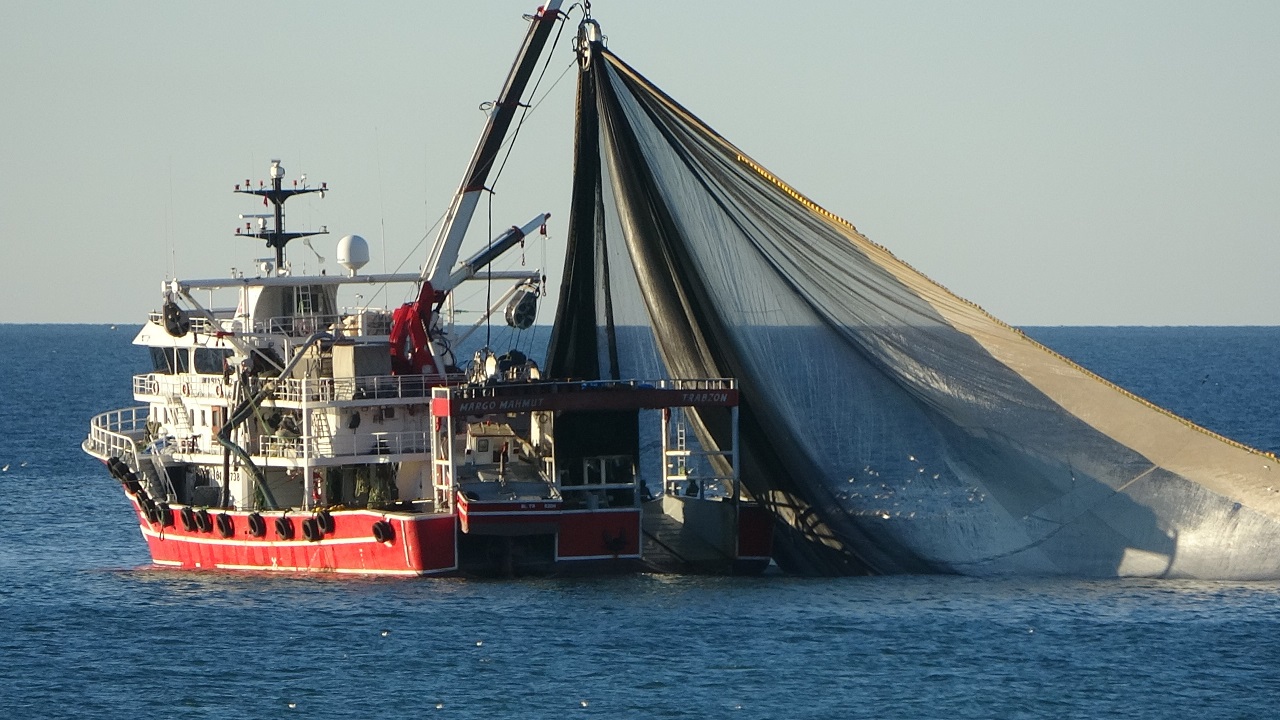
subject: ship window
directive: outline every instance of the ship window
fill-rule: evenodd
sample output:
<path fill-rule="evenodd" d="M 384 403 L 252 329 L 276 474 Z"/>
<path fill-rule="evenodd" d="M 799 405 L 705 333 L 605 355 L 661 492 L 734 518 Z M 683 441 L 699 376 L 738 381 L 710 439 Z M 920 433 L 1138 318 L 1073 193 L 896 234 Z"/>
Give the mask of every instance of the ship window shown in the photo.
<path fill-rule="evenodd" d="M 604 459 L 606 474 L 606 482 L 611 484 L 630 483 L 634 480 L 632 459 L 628 457 L 614 457 Z"/>
<path fill-rule="evenodd" d="M 167 374 L 184 373 L 188 371 L 188 350 L 184 348 L 165 347 L 150 347 L 150 352 L 154 370 L 157 374 Z"/>
<path fill-rule="evenodd" d="M 229 349 L 195 348 L 195 367 L 197 373 L 206 374 L 222 374 L 224 370 L 224 361 L 232 357 L 232 351 Z"/>
<path fill-rule="evenodd" d="M 488 439 L 482 439 L 477 439 L 476 450 L 477 453 L 484 453 L 489 452 L 489 446 L 490 444 Z"/>

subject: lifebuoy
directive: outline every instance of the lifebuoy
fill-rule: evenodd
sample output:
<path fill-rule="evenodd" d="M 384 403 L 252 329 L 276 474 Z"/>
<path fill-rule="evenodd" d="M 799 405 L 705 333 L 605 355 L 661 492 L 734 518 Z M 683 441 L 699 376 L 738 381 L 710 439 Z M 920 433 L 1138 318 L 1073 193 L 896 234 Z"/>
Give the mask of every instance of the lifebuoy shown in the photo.
<path fill-rule="evenodd" d="M 180 512 L 180 517 L 184 530 L 191 533 L 197 529 L 195 513 L 190 507 L 183 507 Z"/>
<path fill-rule="evenodd" d="M 277 537 L 282 540 L 291 540 L 294 536 L 293 522 L 288 518 L 283 516 L 276 519 L 274 524 Z"/>
<path fill-rule="evenodd" d="M 184 396 L 190 394 L 190 389 L 189 384 L 184 382 L 181 387 L 181 390 Z"/>
<path fill-rule="evenodd" d="M 302 522 L 302 530 L 304 538 L 310 542 L 315 542 L 323 538 L 323 533 L 320 528 L 319 524 L 315 518 L 308 518 Z"/>
<path fill-rule="evenodd" d="M 221 398 L 224 394 L 224 389 L 222 384 L 215 385 L 215 390 L 217 397 Z"/>
<path fill-rule="evenodd" d="M 234 534 L 234 520 L 228 513 L 221 513 L 216 517 L 216 522 L 219 533 L 223 538 L 231 538 Z"/>
<path fill-rule="evenodd" d="M 200 532 L 204 533 L 211 532 L 213 525 L 213 523 L 207 509 L 201 508 L 195 514 L 197 528 Z"/>
<path fill-rule="evenodd" d="M 249 515 L 247 519 L 249 531 L 252 536 L 260 538 L 264 536 L 266 532 L 265 520 L 257 512 Z"/>
<path fill-rule="evenodd" d="M 382 543 L 389 543 L 394 541 L 395 535 L 393 527 L 386 521 L 379 520 L 373 524 L 372 529 L 373 536 L 376 541 Z"/>

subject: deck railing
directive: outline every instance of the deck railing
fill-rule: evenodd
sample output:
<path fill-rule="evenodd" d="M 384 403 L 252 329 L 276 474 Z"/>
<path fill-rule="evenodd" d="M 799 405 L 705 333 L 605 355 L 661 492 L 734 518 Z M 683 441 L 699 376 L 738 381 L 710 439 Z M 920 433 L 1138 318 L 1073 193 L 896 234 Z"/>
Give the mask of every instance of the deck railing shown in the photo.
<path fill-rule="evenodd" d="M 463 386 L 464 374 L 454 374 L 443 379 L 419 375 L 388 375 L 310 379 L 305 382 L 306 394 L 305 401 L 309 403 L 417 398 L 430 398 L 435 387 L 450 386 L 454 398 L 480 398 L 511 391 L 512 385 Z M 133 376 L 133 391 L 136 396 L 152 396 L 221 397 L 225 387 L 220 376 L 211 375 L 148 373 Z M 528 387 L 540 393 L 598 388 L 630 387 L 675 390 L 730 390 L 736 388 L 736 380 L 731 378 L 693 378 L 689 379 L 581 381 L 539 382 Z M 304 381 L 295 377 L 275 381 L 274 397 L 278 400 L 289 402 L 303 402 Z"/>
<path fill-rule="evenodd" d="M 156 373 L 133 375 L 133 392 L 135 396 L 160 397 L 180 396 L 213 398 L 223 396 L 224 386 L 221 376 L 201 375 L 183 373 L 175 375 Z"/>
<path fill-rule="evenodd" d="M 254 323 L 254 332 L 261 334 L 279 334 L 294 337 L 307 337 L 314 333 L 341 328 L 343 316 L 339 314 L 309 314 L 303 315 L 276 316 Z"/>
<path fill-rule="evenodd" d="M 137 442 L 146 438 L 149 407 L 141 406 L 110 411 L 93 417 L 90 423 L 90 431 L 83 448 L 89 453 L 104 460 L 111 457 L 135 459 L 132 465 L 136 467 Z"/>
<path fill-rule="evenodd" d="M 442 384 L 439 380 L 419 375 L 385 375 L 360 377 L 311 379 L 306 381 L 306 402 L 313 403 L 339 401 L 414 398 L 429 398 L 433 387 Z M 221 398 L 226 391 L 221 376 L 212 375 L 147 373 L 133 376 L 133 394 L 142 397 L 168 397 L 176 395 L 186 397 Z M 275 382 L 274 396 L 278 400 L 300 403 L 303 399 L 303 380 L 287 378 Z M 464 379 L 462 375 L 446 377 L 445 384 L 458 384 Z"/>
<path fill-rule="evenodd" d="M 534 383 L 524 386 L 518 384 L 470 385 L 450 388 L 450 396 L 460 399 L 471 399 L 500 396 L 523 387 L 538 394 L 577 391 L 587 389 L 631 388 L 673 390 L 731 390 L 736 388 L 736 378 L 687 378 L 686 379 L 630 380 L 556 381 Z"/>
<path fill-rule="evenodd" d="M 433 387 L 444 384 L 460 382 L 463 376 L 447 377 L 443 383 L 439 379 L 418 375 L 382 375 L 342 378 L 321 378 L 306 381 L 306 403 L 342 401 L 413 398 L 429 398 Z M 289 378 L 276 384 L 275 396 L 280 401 L 303 402 L 303 380 Z"/>
<path fill-rule="evenodd" d="M 310 457 L 318 460 L 331 458 L 415 454 L 423 454 L 429 452 L 429 439 L 426 431 L 405 431 L 401 432 L 376 432 L 356 435 L 330 436 L 306 436 L 288 437 L 265 435 L 259 437 L 258 454 L 264 457 L 286 459 L 300 459 L 304 457 L 304 449 L 309 445 Z"/>
<path fill-rule="evenodd" d="M 188 319 L 191 331 L 203 334 L 212 334 L 220 331 L 225 332 L 231 330 L 234 325 L 234 318 L 219 318 L 214 322 L 201 315 L 189 314 Z M 159 312 L 150 312 L 148 318 L 150 322 L 164 327 L 165 323 L 163 314 Z"/>

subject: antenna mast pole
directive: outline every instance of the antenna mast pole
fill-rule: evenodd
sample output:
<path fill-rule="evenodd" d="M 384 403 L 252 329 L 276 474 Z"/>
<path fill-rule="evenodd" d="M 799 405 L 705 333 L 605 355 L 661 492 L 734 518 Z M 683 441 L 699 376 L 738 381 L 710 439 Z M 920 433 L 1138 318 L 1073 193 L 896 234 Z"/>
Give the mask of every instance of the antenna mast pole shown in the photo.
<path fill-rule="evenodd" d="M 236 185 L 235 192 L 262 196 L 265 203 L 269 202 L 273 207 L 274 228 L 270 229 L 260 226 L 257 230 L 248 225 L 242 229 L 238 227 L 235 234 L 264 239 L 268 247 L 272 247 L 275 251 L 277 271 L 284 271 L 284 249 L 289 240 L 323 234 L 327 234 L 327 230 L 307 232 L 286 232 L 284 228 L 283 204 L 292 196 L 320 191 L 322 195 L 327 191 L 327 182 L 317 188 L 301 187 L 283 188 L 284 169 L 278 159 L 272 159 L 270 172 L 271 178 L 269 187 L 250 188 L 247 179 L 244 186 Z M 265 219 L 266 216 L 256 215 L 252 216 L 242 214 L 241 218 L 254 218 Z"/>

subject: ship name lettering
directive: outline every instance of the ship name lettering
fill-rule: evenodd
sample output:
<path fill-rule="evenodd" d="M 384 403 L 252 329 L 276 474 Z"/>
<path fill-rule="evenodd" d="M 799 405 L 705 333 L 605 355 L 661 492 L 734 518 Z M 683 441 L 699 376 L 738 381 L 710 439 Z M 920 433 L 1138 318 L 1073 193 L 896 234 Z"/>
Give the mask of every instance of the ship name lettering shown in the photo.
<path fill-rule="evenodd" d="M 728 393 L 720 392 L 702 392 L 698 393 L 684 393 L 682 397 L 685 402 L 693 403 L 716 402 L 722 403 L 728 401 Z"/>
<path fill-rule="evenodd" d="M 499 409 L 506 411 L 535 409 L 542 406 L 543 402 L 543 398 L 530 398 L 526 399 L 512 399 L 502 401 L 499 405 Z"/>
<path fill-rule="evenodd" d="M 484 411 L 496 409 L 497 405 L 496 401 L 488 400 L 489 401 L 479 400 L 463 402 L 459 404 L 459 411 L 465 413 L 470 413 L 476 411 Z"/>

